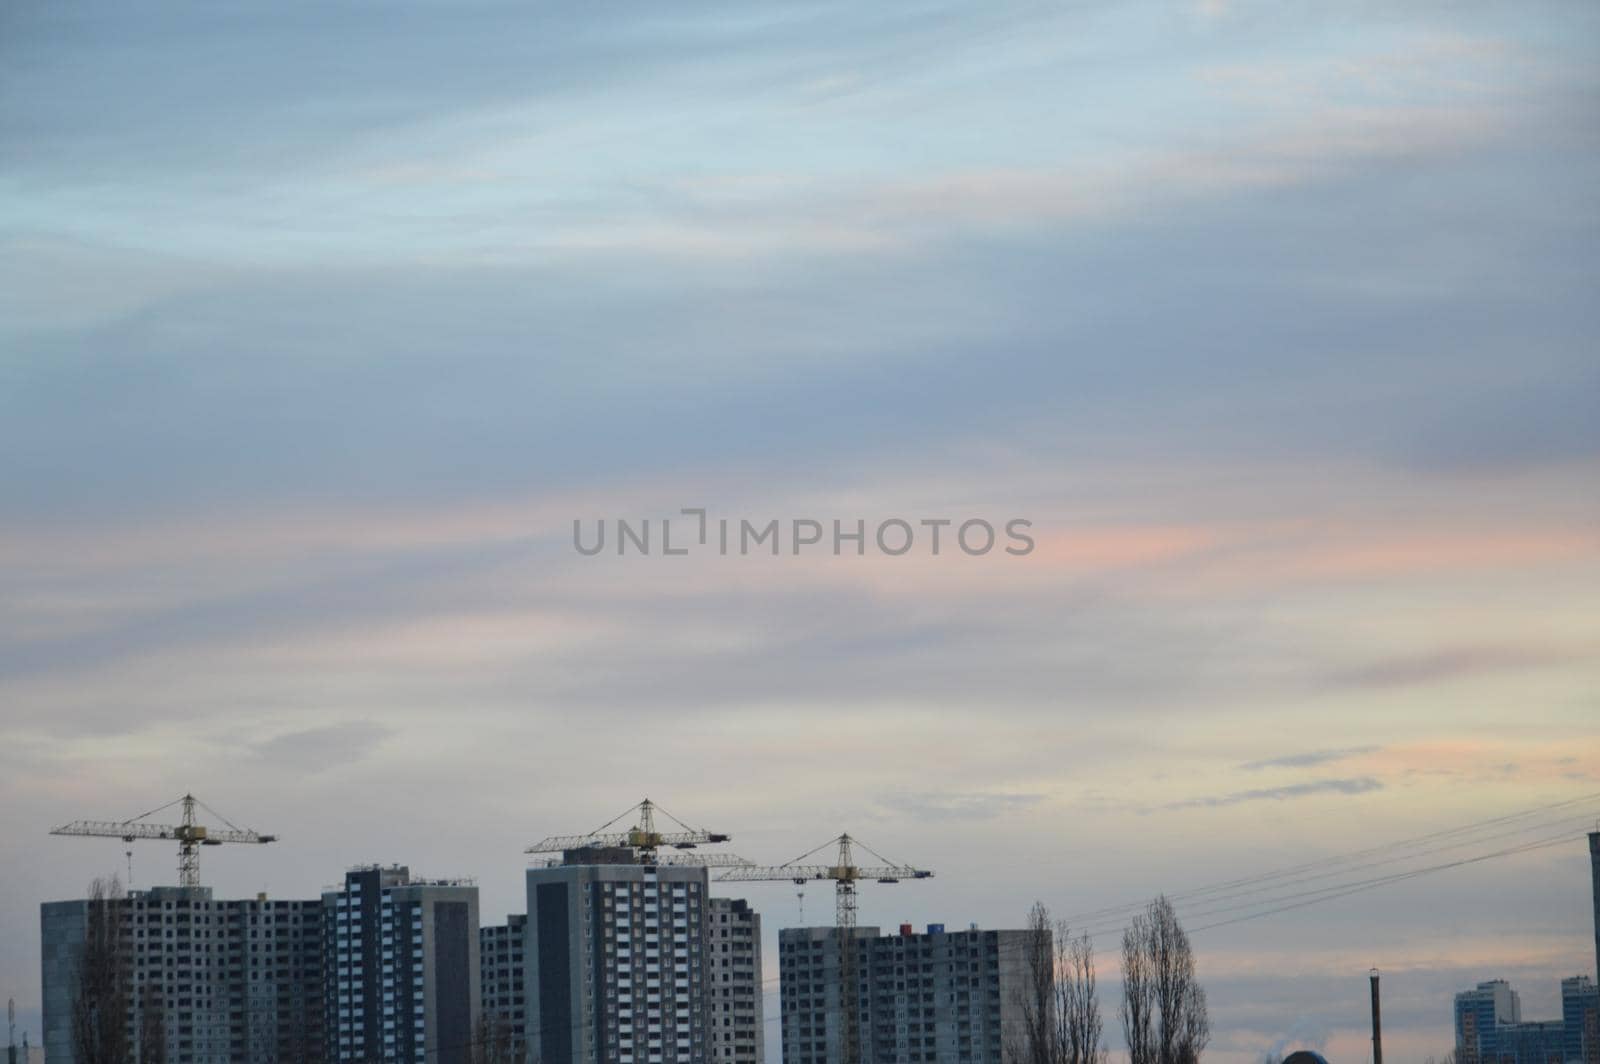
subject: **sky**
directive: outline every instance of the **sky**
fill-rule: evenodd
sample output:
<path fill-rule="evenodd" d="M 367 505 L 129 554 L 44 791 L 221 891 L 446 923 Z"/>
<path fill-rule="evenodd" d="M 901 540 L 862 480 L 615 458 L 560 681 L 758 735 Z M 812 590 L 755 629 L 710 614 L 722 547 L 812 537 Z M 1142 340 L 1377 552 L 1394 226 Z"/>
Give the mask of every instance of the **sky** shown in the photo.
<path fill-rule="evenodd" d="M 730 832 L 742 857 L 776 864 L 846 830 L 936 878 L 862 891 L 862 923 L 1020 926 L 1035 898 L 1069 917 L 1562 802 L 1571 841 L 1194 933 L 1219 1063 L 1254 1064 L 1274 1046 L 1320 1046 L 1335 1064 L 1365 1059 L 1367 969 L 1385 971 L 1387 1056 L 1416 1064 L 1451 1048 L 1450 994 L 1493 976 L 1515 980 L 1533 1017 L 1557 1014 L 1557 979 L 1594 970 L 1583 818 L 1600 816 L 1600 290 L 1600 8 L 1584 2 L 750 3 L 24 3 L 0 6 L 0 987 L 38 1031 L 38 906 L 127 867 L 121 844 L 46 835 L 74 818 L 122 819 L 192 791 L 233 821 L 281 835 L 275 846 L 207 849 L 203 877 L 222 895 L 312 896 L 361 861 L 478 878 L 487 918 L 521 910 L 526 843 L 599 825 L 647 795 L 684 820 Z M 1037 547 L 1026 555 L 580 555 L 572 523 L 678 517 L 685 506 L 738 520 L 1027 519 Z M 802 919 L 793 887 L 740 886 L 765 915 L 771 973 L 776 929 Z M 148 843 L 133 855 L 133 885 L 172 882 L 174 854 Z M 1108 1015 L 1116 1009 L 1116 928 L 1097 939 Z M 831 898 L 810 889 L 805 922 L 827 921 Z"/>

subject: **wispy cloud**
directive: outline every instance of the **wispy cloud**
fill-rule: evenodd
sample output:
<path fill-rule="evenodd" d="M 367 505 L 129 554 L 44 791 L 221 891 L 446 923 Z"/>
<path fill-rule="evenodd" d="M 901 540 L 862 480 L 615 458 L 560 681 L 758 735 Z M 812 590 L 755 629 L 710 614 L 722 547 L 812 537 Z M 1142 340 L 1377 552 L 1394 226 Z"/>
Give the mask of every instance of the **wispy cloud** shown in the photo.
<path fill-rule="evenodd" d="M 1570 647 L 1545 647 L 1521 645 L 1485 646 L 1450 648 L 1427 653 L 1390 658 L 1337 670 L 1326 675 L 1320 681 L 1322 685 L 1333 688 L 1386 688 L 1450 682 L 1493 673 L 1526 670 L 1596 660 L 1595 650 Z"/>
<path fill-rule="evenodd" d="M 1036 793 L 970 792 L 934 792 L 892 793 L 879 796 L 878 803 L 887 809 L 922 819 L 943 820 L 988 820 L 1033 807 L 1045 800 L 1045 795 Z"/>
<path fill-rule="evenodd" d="M 1333 749 L 1322 749 L 1290 754 L 1247 762 L 1238 766 L 1241 771 L 1257 771 L 1274 768 L 1307 767 L 1326 764 L 1378 751 L 1382 747 L 1374 746 L 1358 746 Z"/>
<path fill-rule="evenodd" d="M 1274 802 L 1326 795 L 1352 796 L 1366 794 L 1383 789 L 1383 783 L 1371 776 L 1317 780 L 1275 787 L 1238 791 L 1223 795 L 1194 798 L 1170 803 L 1162 807 L 1166 809 L 1219 808 L 1254 802 L 1269 801 Z"/>
<path fill-rule="evenodd" d="M 395 731 L 391 728 L 371 721 L 351 721 L 285 733 L 255 743 L 251 749 L 263 760 L 281 765 L 285 771 L 294 773 L 315 772 L 360 761 L 371 754 Z"/>
<path fill-rule="evenodd" d="M 1504 114 L 1487 106 L 1443 108 L 1398 106 L 1380 109 L 1320 109 L 1296 116 L 1288 123 L 1255 131 L 1225 146 L 1202 145 L 1029 168 L 950 168 L 928 175 L 849 181 L 751 178 L 750 189 L 767 188 L 768 197 L 747 196 L 732 204 L 724 197 L 706 195 L 703 179 L 662 187 L 648 201 L 648 214 L 622 213 L 547 234 L 545 251 L 640 253 L 671 258 L 733 260 L 802 254 L 906 253 L 927 244 L 1035 226 L 1109 222 L 1151 211 L 1176 210 L 1196 200 L 1287 187 L 1350 172 L 1365 164 L 1441 157 L 1495 136 L 1504 126 Z"/>

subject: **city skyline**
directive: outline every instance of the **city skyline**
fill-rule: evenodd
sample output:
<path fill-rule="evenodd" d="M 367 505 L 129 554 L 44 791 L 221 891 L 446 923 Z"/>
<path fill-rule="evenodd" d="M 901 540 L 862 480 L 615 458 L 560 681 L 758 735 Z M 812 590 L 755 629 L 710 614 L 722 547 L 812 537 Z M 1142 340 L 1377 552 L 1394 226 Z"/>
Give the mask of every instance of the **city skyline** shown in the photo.
<path fill-rule="evenodd" d="M 1284 869 L 1264 869 L 1253 875 L 1237 877 L 1216 885 L 1190 884 L 1197 889 L 1176 894 L 1180 915 L 1199 937 L 1215 927 L 1231 927 L 1237 922 L 1294 919 L 1297 911 L 1286 917 L 1282 913 L 1314 905 L 1333 904 L 1353 889 L 1393 890 L 1393 883 L 1421 875 L 1448 877 L 1462 866 L 1516 859 L 1518 851 L 1571 851 L 1580 847 L 1584 836 L 1575 834 L 1571 826 L 1573 807 L 1591 809 L 1600 793 L 1546 807 L 1515 811 L 1478 824 L 1461 825 L 1431 834 L 1433 838 L 1399 846 L 1408 840 L 1396 840 L 1349 855 L 1338 855 Z M 1100 970 L 1101 1006 L 1111 1018 L 1107 1025 L 1108 1043 L 1115 1052 L 1121 1045 L 1121 1036 L 1114 1019 L 1120 996 L 1120 971 L 1117 966 L 1122 931 L 1143 901 L 1094 912 L 1090 920 L 1074 914 L 1068 922 L 1074 933 L 1086 933 L 1091 937 Z M 624 882 L 641 880 L 638 861 L 656 861 L 654 849 L 637 855 L 629 850 L 580 849 L 568 849 L 560 859 L 536 859 L 527 865 L 527 909 L 532 909 L 536 882 L 562 882 L 570 872 L 584 881 L 597 875 L 619 877 Z M 729 857 L 729 864 L 712 861 L 709 867 L 679 864 L 684 860 L 699 861 L 700 857 L 685 858 L 671 854 L 663 856 L 662 875 L 672 875 L 678 883 L 706 882 L 712 892 L 696 905 L 710 906 L 714 900 L 723 904 L 749 905 L 760 926 L 760 889 L 753 898 L 732 899 L 732 895 L 753 885 L 748 879 L 728 881 L 721 878 L 759 869 L 741 857 L 718 853 L 716 857 Z M 397 890 L 433 889 L 457 898 L 470 891 L 472 924 L 503 936 L 506 931 L 490 907 L 483 907 L 480 922 L 478 902 L 479 884 L 475 877 L 409 878 L 409 869 L 399 864 L 370 863 L 350 866 L 344 875 L 345 889 L 354 881 L 384 875 L 401 884 L 414 884 Z M 1503 1012 L 1507 1019 L 1534 1029 L 1552 1022 L 1559 1025 L 1565 1016 L 1570 1027 L 1572 1013 L 1567 994 L 1568 985 L 1582 980 L 1592 1000 L 1596 981 L 1587 971 L 1580 971 L 1574 979 L 1563 975 L 1555 995 L 1555 1015 L 1541 1014 L 1539 1005 L 1525 1012 L 1519 1005 L 1501 1006 L 1491 1012 Z M 1416 1009 L 1425 1013 L 1440 1003 L 1430 1001 L 1417 984 L 1419 973 L 1426 979 L 1435 975 L 1403 963 L 1399 968 L 1388 968 L 1392 991 L 1399 990 L 1399 1009 L 1388 995 L 1386 1009 L 1392 1020 L 1398 1011 L 1403 1031 L 1408 1015 Z M 789 1013 L 778 1011 L 778 949 L 767 949 L 768 963 L 759 969 L 761 986 L 768 1003 L 765 1022 L 765 1050 L 775 1060 L 782 1059 L 779 1018 Z M 1600 829 L 1587 835 L 1589 902 L 1594 914 L 1594 952 L 1587 961 L 1590 970 L 1600 970 L 1600 855 Z M 1279 1057 L 1294 1048 L 1329 1049 L 1327 1029 L 1300 1019 L 1286 1026 L 1286 1033 L 1263 1052 Z M 1334 975 L 1328 980 L 1331 991 L 1344 999 L 1331 1003 L 1338 1011 L 1352 1017 L 1360 1015 L 1364 997 L 1355 992 L 1365 980 L 1365 971 Z M 808 923 L 771 925 L 764 937 L 776 947 L 791 931 L 830 934 L 831 923 L 814 920 Z M 58 926 L 62 916 L 50 913 L 73 913 L 82 902 L 53 901 L 43 907 L 44 927 Z M 291 901 L 286 904 L 332 907 L 335 898 L 342 907 L 344 894 L 337 885 L 324 888 L 319 899 Z M 219 899 L 218 906 L 285 905 L 285 898 L 263 894 L 224 903 Z M 179 897 L 179 887 L 159 886 L 138 891 L 136 898 Z M 52 970 L 59 971 L 63 962 L 60 945 L 46 951 L 52 959 L 44 965 L 47 983 Z M 512 927 L 527 928 L 528 913 L 510 909 L 506 918 Z M 529 953 L 526 986 L 540 986 L 539 968 Z M 692 832 L 704 842 L 730 842 L 728 835 L 703 833 L 697 829 Z M 1205 938 L 1198 938 L 1199 970 L 1202 976 L 1207 972 Z M 1549 995 L 1549 988 L 1533 985 L 1533 1000 L 1542 1004 Z M 1488 982 L 1480 982 L 1476 989 L 1507 983 L 1503 971 Z M 824 916 L 831 911 L 831 888 L 820 899 Z M 1458 1003 L 1471 995 L 1469 987 L 1462 987 L 1450 996 Z M 557 835 L 542 845 L 529 847 L 529 851 L 546 850 L 563 838 Z M 1230 915 L 1204 923 L 1193 918 L 1221 912 Z M 1450 880 L 1429 879 L 1436 889 L 1451 890 Z M 531 1010 L 527 1031 L 538 1031 L 537 1012 Z M 944 930 L 944 920 L 930 921 L 927 931 Z M 1451 859 L 1424 860 L 1428 854 L 1451 853 Z M 974 919 L 971 929 L 991 931 L 998 925 L 981 925 Z M 805 887 L 791 883 L 797 889 L 820 892 L 817 882 Z M 910 934 L 913 925 L 908 921 L 901 924 L 901 935 Z M 1405 1056 L 1408 1040 L 1402 1034 L 1399 1055 Z M 158 848 L 173 847 L 171 838 L 158 840 Z M 1015 939 L 1025 932 L 1009 930 L 1000 932 Z M 499 983 L 496 989 L 501 994 L 509 992 L 509 984 Z M 1514 1004 L 1525 986 L 1509 993 Z M 862 927 L 862 934 L 876 934 L 877 927 Z M 576 846 L 585 836 L 565 836 Z M 207 900 L 214 896 L 209 885 L 202 890 Z M 1552 1043 L 1564 1041 L 1566 1035 L 1551 1035 Z M 526 945 L 530 948 L 539 939 L 531 934 Z M 1010 984 L 1015 991 L 1018 976 L 1012 975 Z M 469 969 L 477 972 L 475 954 Z M 620 817 L 611 823 L 626 828 Z M 1459 1032 L 1451 1035 L 1453 1049 Z M 708 871 L 713 873 L 708 884 L 704 877 Z M 1242 903 L 1237 900 L 1241 895 L 1251 899 Z M 1442 1052 L 1427 1054 L 1442 1059 Z M 1397 1057 L 1391 1045 L 1390 1059 Z M 573 901 L 558 906 L 564 910 Z M 118 877 L 113 870 L 106 876 Z M 613 830 L 609 824 L 600 830 Z M 575 864 L 589 867 L 565 867 Z M 647 876 L 643 882 L 655 882 Z M 589 938 L 586 932 L 578 940 Z M 708 935 L 707 948 L 713 941 Z M 1320 885 L 1307 888 L 1314 881 Z"/>
<path fill-rule="evenodd" d="M 127 867 L 120 845 L 46 836 L 75 818 L 122 819 L 188 791 L 279 842 L 205 850 L 202 880 L 222 897 L 315 898 L 349 866 L 375 861 L 479 879 L 485 924 L 523 909 L 524 846 L 551 832 L 587 828 L 645 793 L 693 821 L 724 825 L 745 857 L 778 862 L 845 831 L 937 877 L 862 894 L 862 924 L 1018 927 L 1036 898 L 1063 916 L 1090 912 L 1600 793 L 1600 365 L 1598 361 L 1600 8 L 1574 0 L 1513 5 L 1367 1 L 1330 10 L 1249 0 L 973 7 L 949 3 L 652 6 L 404 2 L 374 10 L 294 3 L 6 5 L 0 32 L 0 992 L 37 1031 L 40 905 Z M 1206 1060 L 1250 1064 L 1284 1041 L 1323 1046 L 1334 1064 L 1366 1052 L 1365 971 L 1384 970 L 1387 1064 L 1416 1064 L 1450 1049 L 1453 994 L 1504 977 L 1536 1018 L 1559 1015 L 1559 980 L 1593 968 L 1588 860 L 1580 844 L 1507 856 L 1195 935 L 1216 1032 Z M 676 520 L 684 508 L 760 520 L 1027 519 L 1030 553 L 792 554 L 632 556 L 574 551 L 574 522 Z M 761 913 L 769 968 L 779 927 L 825 923 L 832 896 L 774 886 L 738 890 Z M 176 881 L 163 846 L 136 843 L 134 887 Z"/>

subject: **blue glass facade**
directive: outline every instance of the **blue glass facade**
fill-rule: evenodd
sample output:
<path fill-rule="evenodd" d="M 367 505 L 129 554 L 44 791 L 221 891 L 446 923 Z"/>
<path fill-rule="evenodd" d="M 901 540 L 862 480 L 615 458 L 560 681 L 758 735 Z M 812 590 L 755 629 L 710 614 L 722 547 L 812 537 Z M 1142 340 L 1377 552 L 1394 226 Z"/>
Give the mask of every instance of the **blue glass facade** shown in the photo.
<path fill-rule="evenodd" d="M 1600 990 L 1588 977 L 1574 977 L 1561 981 L 1562 994 L 1565 1061 L 1569 1064 L 1600 1064 Z"/>
<path fill-rule="evenodd" d="M 1600 1002 L 1594 982 L 1584 975 L 1562 981 L 1562 1019 L 1558 1021 L 1524 1021 L 1519 996 L 1503 979 L 1479 984 L 1475 989 L 1455 995 L 1455 1020 L 1458 1064 L 1600 1064 Z"/>

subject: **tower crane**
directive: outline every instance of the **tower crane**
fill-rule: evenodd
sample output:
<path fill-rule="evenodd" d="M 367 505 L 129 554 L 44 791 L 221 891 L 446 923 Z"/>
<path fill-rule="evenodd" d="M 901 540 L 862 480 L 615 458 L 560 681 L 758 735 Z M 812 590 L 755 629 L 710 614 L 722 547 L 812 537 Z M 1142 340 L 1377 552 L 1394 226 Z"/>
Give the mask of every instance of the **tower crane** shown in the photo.
<path fill-rule="evenodd" d="M 277 840 L 277 836 L 237 827 L 190 793 L 163 806 L 125 821 L 79 820 L 51 830 L 51 835 L 119 838 L 126 842 L 155 839 L 177 840 L 179 852 L 179 886 L 200 887 L 198 850 L 200 846 L 214 846 L 229 843 L 267 844 Z M 181 803 L 182 809 L 180 825 L 165 825 L 146 822 L 147 818 Z M 225 828 L 209 828 L 196 822 L 196 806 L 224 824 Z"/>
<path fill-rule="evenodd" d="M 839 950 L 840 992 L 844 1015 L 841 1031 L 841 1064 L 860 1064 L 859 1033 L 859 992 L 856 986 L 855 963 L 856 892 L 858 883 L 869 881 L 890 884 L 903 880 L 932 878 L 933 872 L 890 861 L 848 834 L 842 834 L 781 866 L 732 868 L 718 877 L 718 882 L 791 882 L 802 885 L 811 881 L 834 881 L 836 891 L 836 937 Z M 805 864 L 808 859 L 830 846 L 838 846 L 834 864 Z M 883 864 L 875 866 L 856 866 L 852 850 L 858 846 Z"/>
<path fill-rule="evenodd" d="M 669 848 L 685 851 L 704 845 L 723 843 L 732 839 L 729 834 L 692 828 L 646 798 L 590 833 L 579 835 L 551 836 L 526 848 L 525 853 L 556 853 L 575 849 L 606 847 L 632 849 L 637 863 L 647 865 L 681 865 L 726 868 L 752 867 L 752 863 L 742 858 L 727 854 L 688 855 L 658 854 L 659 849 Z M 682 830 L 663 832 L 657 829 L 655 819 L 657 812 Z M 612 830 L 618 822 L 630 817 L 637 811 L 637 824 L 625 830 Z"/>

